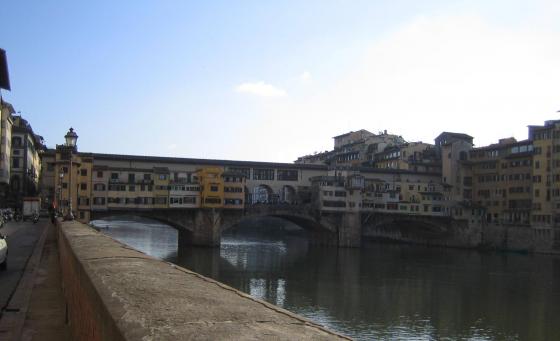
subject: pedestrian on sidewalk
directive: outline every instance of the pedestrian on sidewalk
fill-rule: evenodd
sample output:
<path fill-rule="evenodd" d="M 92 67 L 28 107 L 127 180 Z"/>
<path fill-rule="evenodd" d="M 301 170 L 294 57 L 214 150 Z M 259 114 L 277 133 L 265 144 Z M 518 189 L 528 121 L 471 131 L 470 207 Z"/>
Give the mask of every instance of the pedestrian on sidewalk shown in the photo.
<path fill-rule="evenodd" d="M 56 220 L 55 215 L 55 209 L 53 204 L 50 204 L 48 208 L 49 216 L 52 223 L 53 224 L 55 224 Z"/>

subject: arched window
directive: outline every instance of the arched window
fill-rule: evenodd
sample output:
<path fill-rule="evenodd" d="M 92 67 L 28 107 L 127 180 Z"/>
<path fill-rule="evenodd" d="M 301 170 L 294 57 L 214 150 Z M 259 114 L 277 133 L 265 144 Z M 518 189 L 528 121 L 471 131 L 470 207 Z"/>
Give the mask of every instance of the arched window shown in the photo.
<path fill-rule="evenodd" d="M 295 189 L 291 186 L 287 185 L 283 187 L 280 195 L 280 199 L 282 203 L 293 204 L 296 200 L 296 193 Z"/>
<path fill-rule="evenodd" d="M 252 197 L 252 202 L 255 203 L 268 203 L 272 201 L 272 196 L 273 192 L 271 188 L 269 186 L 265 185 L 260 185 L 253 188 Z"/>

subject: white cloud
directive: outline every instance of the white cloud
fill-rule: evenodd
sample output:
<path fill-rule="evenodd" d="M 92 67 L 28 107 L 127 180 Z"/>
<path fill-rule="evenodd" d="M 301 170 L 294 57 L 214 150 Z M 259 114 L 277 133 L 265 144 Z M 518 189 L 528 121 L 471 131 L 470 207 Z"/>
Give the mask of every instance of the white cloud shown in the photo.
<path fill-rule="evenodd" d="M 248 82 L 240 84 L 235 87 L 235 91 L 241 93 L 245 93 L 263 97 L 281 97 L 286 96 L 286 92 L 284 90 L 267 83 L 260 81 L 258 82 Z"/>
<path fill-rule="evenodd" d="M 476 16 L 448 16 L 419 17 L 373 43 L 367 53 L 348 69 L 341 71 L 341 76 L 326 90 L 280 104 L 268 105 L 269 117 L 284 117 L 285 122 L 298 122 L 298 126 L 290 125 L 291 136 L 301 142 L 292 149 L 299 150 L 299 155 L 333 147 L 324 143 L 330 136 L 363 128 L 375 132 L 386 129 L 409 140 L 420 140 L 433 143 L 433 139 L 443 130 L 463 132 L 474 136 L 476 145 L 484 145 L 495 142 L 500 138 L 514 136 L 519 139 L 527 138 L 527 124 L 543 124 L 544 119 L 554 119 L 560 106 L 560 95 L 558 91 L 560 84 L 560 32 L 519 27 L 515 28 L 495 26 Z"/>
<path fill-rule="evenodd" d="M 444 130 L 462 132 L 475 136 L 475 145 L 480 146 L 496 142 L 500 138 L 514 136 L 519 139 L 527 138 L 527 124 L 542 124 L 547 119 L 558 119 L 560 106 L 560 43 L 560 29 L 549 24 L 540 26 L 532 22 L 526 26 L 510 23 L 506 26 L 490 22 L 479 16 L 457 15 L 420 16 L 370 42 L 366 51 L 347 64 L 338 66 L 338 77 L 330 75 L 326 81 L 313 79 L 314 87 L 294 87 L 282 101 L 263 101 L 250 108 L 255 113 L 242 126 L 252 132 L 250 138 L 240 140 L 232 149 L 239 159 L 282 161 L 291 162 L 298 156 L 333 148 L 331 137 L 351 130 L 366 129 L 375 133 L 386 129 L 411 141 L 416 140 L 433 143 L 433 139 Z M 301 83 L 301 74 L 297 74 L 291 81 Z"/>
<path fill-rule="evenodd" d="M 166 147 L 170 150 L 174 150 L 177 149 L 177 145 L 175 144 L 171 144 Z"/>
<path fill-rule="evenodd" d="M 312 76 L 310 72 L 308 71 L 304 71 L 300 76 L 299 78 L 301 82 L 306 83 L 311 82 L 312 80 Z"/>

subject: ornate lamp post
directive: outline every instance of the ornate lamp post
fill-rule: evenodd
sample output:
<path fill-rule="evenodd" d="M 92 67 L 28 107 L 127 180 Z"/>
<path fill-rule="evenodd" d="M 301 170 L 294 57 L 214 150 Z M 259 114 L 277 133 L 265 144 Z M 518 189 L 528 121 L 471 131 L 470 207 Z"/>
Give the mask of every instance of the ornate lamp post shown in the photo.
<path fill-rule="evenodd" d="M 64 175 L 63 169 L 61 166 L 59 173 L 58 195 L 58 209 L 60 213 L 61 215 L 62 213 L 62 183 Z"/>
<path fill-rule="evenodd" d="M 69 205 L 68 212 L 64 220 L 74 220 L 74 217 L 72 209 L 72 165 L 73 153 L 76 149 L 76 145 L 78 136 L 74 131 L 72 127 L 71 127 L 65 136 L 65 145 L 70 149 L 69 168 L 69 182 L 68 186 L 69 196 Z"/>

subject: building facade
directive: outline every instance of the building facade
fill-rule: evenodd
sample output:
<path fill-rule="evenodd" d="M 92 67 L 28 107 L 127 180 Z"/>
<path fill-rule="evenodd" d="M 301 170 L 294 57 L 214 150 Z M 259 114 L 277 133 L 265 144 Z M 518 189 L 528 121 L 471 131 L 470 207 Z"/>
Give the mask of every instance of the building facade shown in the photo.
<path fill-rule="evenodd" d="M 7 207 L 7 198 L 10 189 L 11 167 L 11 141 L 13 121 L 12 115 L 16 112 L 10 103 L 5 102 L 0 98 L 0 120 L 1 125 L 0 132 L 0 207 Z"/>
<path fill-rule="evenodd" d="M 43 153 L 44 147 L 42 137 L 34 133 L 32 128 L 28 121 L 19 116 L 13 116 L 14 122 L 12 130 L 11 145 L 11 163 L 10 186 L 14 202 L 19 203 L 26 196 L 37 196 L 39 192 L 39 178 L 41 171 L 40 153 Z"/>
<path fill-rule="evenodd" d="M 531 219 L 533 223 L 548 226 L 556 226 L 560 221 L 560 120 L 547 121 L 541 126 L 529 126 L 529 140 L 533 141 L 533 165 L 532 169 L 533 181 L 533 215 Z"/>
<path fill-rule="evenodd" d="M 530 224 L 532 205 L 532 188 L 533 142 L 528 140 L 518 142 L 512 138 L 499 140 L 499 143 L 484 147 L 472 149 L 469 153 L 469 161 L 464 165 L 471 170 L 471 177 L 467 180 L 472 187 L 471 199 L 476 205 L 486 207 L 486 222 L 526 224 Z"/>
<path fill-rule="evenodd" d="M 63 211 L 72 208 L 79 220 L 88 221 L 94 211 L 134 211 L 154 209 L 245 209 L 254 205 L 310 205 L 322 212 L 346 212 L 363 214 L 364 219 L 376 213 L 445 218 L 449 221 L 461 221 L 482 231 L 479 237 L 484 241 L 484 234 L 495 230 L 494 241 L 510 238 L 514 227 L 519 240 L 535 234 L 552 242 L 560 237 L 560 121 L 547 121 L 543 126 L 530 126 L 528 139 L 521 141 L 510 138 L 501 139 L 498 143 L 474 148 L 472 136 L 460 133 L 444 132 L 437 137 L 434 145 L 419 143 L 399 143 L 383 145 L 382 151 L 373 154 L 375 163 L 339 164 L 336 158 L 333 164 L 252 162 L 84 153 L 62 146 L 46 151 L 42 159 L 43 195 Z M 380 136 L 362 131 L 358 134 L 338 137 L 333 155 L 342 155 L 347 146 L 377 140 Z M 387 162 L 395 162 L 394 166 L 381 166 Z"/>
<path fill-rule="evenodd" d="M 407 142 L 400 136 L 389 134 L 385 131 L 375 134 L 363 129 L 358 131 L 354 131 L 333 137 L 334 143 L 334 150 L 303 156 L 298 158 L 294 163 L 301 164 L 322 164 L 343 167 L 375 166 L 375 154 L 384 152 L 386 148 L 401 145 Z"/>

